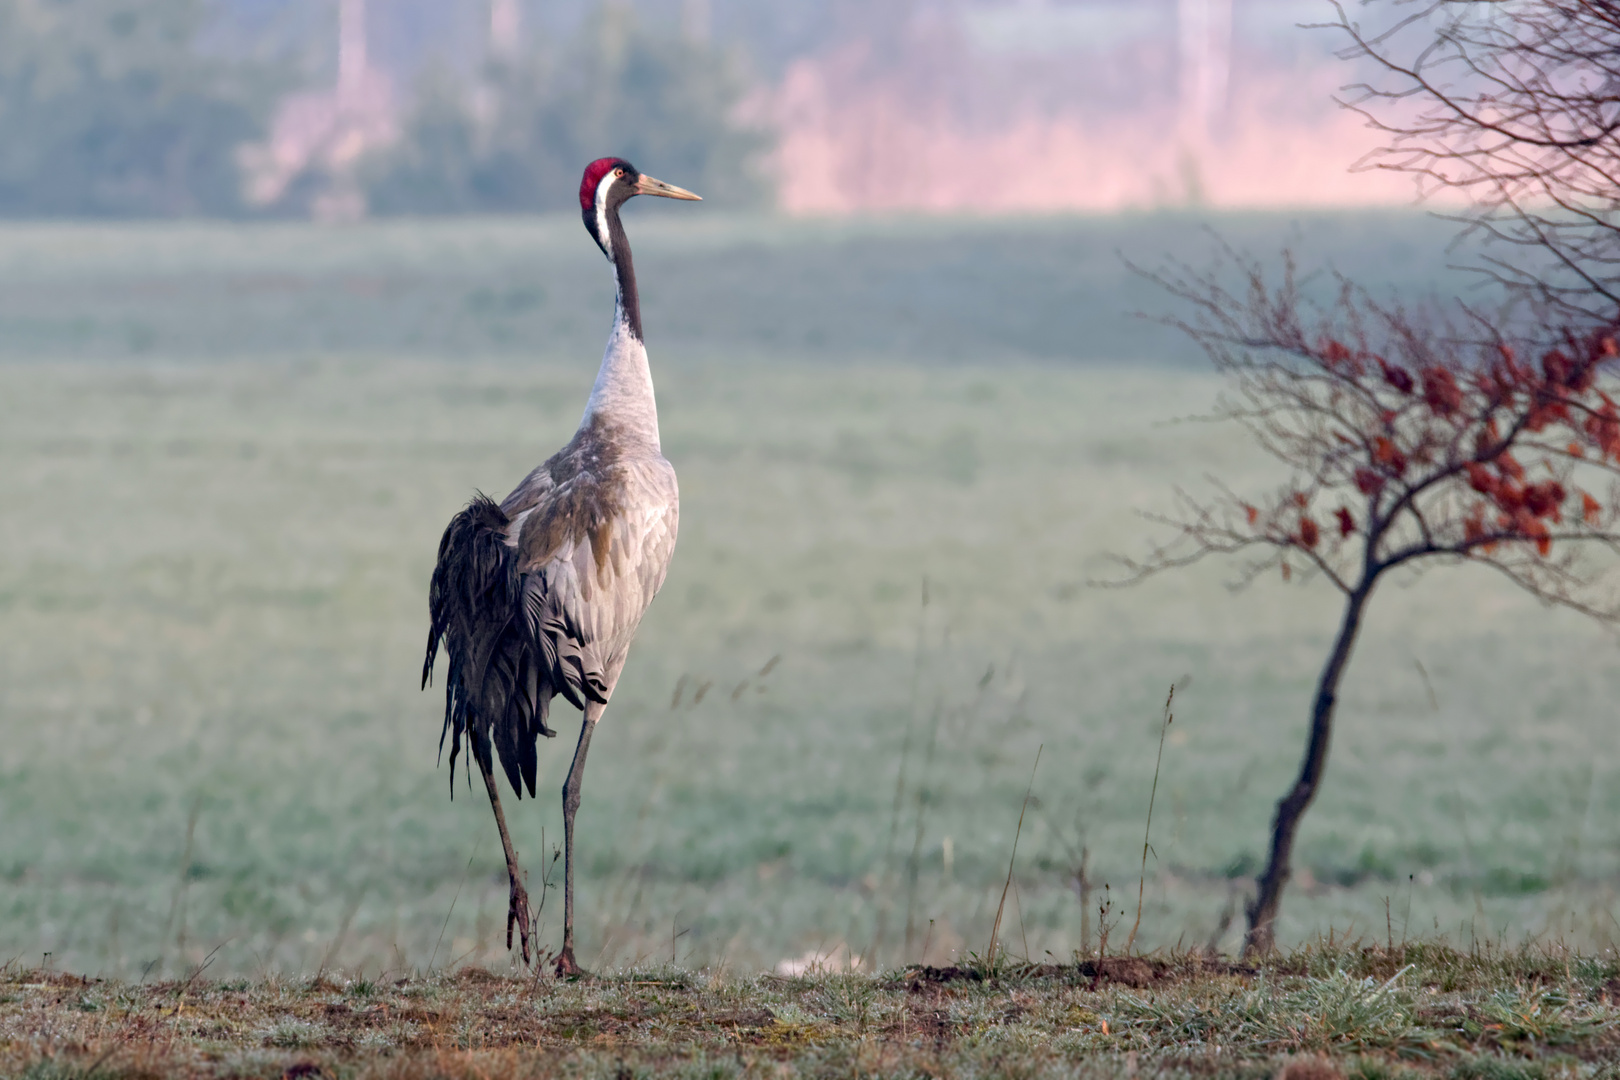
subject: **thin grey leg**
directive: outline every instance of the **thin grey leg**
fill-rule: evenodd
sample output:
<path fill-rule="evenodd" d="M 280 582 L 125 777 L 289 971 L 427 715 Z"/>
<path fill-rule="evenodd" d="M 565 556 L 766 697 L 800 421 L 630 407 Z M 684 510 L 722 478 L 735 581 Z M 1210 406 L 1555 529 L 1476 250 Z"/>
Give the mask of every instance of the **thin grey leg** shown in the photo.
<path fill-rule="evenodd" d="M 565 832 L 564 851 L 565 865 L 564 898 L 565 908 L 563 945 L 557 960 L 557 975 L 562 976 L 576 976 L 584 973 L 575 959 L 574 944 L 575 911 L 574 900 L 575 865 L 574 854 L 574 828 L 575 816 L 581 801 L 582 779 L 591 736 L 598 721 L 604 710 L 604 706 L 593 702 L 587 705 L 574 758 L 563 789 L 563 803 Z"/>
<path fill-rule="evenodd" d="M 492 752 L 481 756 L 475 753 L 493 808 L 508 868 L 510 881 L 509 909 L 506 936 L 507 949 L 511 950 L 513 926 L 518 926 L 523 960 L 526 966 L 531 963 L 529 902 L 518 861 L 518 855 L 512 843 L 504 817 L 495 776 L 489 758 Z"/>

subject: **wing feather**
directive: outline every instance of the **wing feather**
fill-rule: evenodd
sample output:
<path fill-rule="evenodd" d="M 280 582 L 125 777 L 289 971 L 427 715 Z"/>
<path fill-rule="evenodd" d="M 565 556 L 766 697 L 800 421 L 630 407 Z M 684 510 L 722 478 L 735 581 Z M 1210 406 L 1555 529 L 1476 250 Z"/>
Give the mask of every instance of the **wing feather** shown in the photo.
<path fill-rule="evenodd" d="M 582 708 L 584 700 L 607 702 L 640 621 L 664 580 L 674 547 L 678 525 L 678 495 L 673 470 L 663 458 L 623 463 L 611 478 L 613 497 L 593 500 L 602 513 L 573 513 L 574 529 L 561 534 L 554 526 L 556 518 L 577 510 L 562 487 L 549 514 L 538 508 L 526 524 L 519 545 L 519 572 L 543 598 L 539 632 L 554 642 L 572 701 Z"/>
<path fill-rule="evenodd" d="M 678 493 L 673 468 L 660 456 L 601 461 L 571 446 L 533 473 L 498 506 L 482 495 L 453 519 L 442 540 L 430 594 L 431 629 L 423 677 L 426 685 L 441 640 L 448 655 L 445 732 L 451 739 L 452 774 L 463 737 L 481 762 L 493 746 L 515 791 L 535 793 L 537 736 L 556 734 L 546 725 L 551 698 L 559 695 L 580 710 L 589 702 L 607 703 L 641 618 L 664 581 L 678 529 Z M 561 469 L 557 463 L 572 451 L 593 467 Z"/>

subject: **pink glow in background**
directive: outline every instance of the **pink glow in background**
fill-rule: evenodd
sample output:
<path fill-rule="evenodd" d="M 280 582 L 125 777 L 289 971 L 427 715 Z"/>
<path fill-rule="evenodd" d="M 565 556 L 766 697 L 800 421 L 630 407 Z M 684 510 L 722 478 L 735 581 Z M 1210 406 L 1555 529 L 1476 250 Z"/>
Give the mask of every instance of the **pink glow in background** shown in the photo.
<path fill-rule="evenodd" d="M 1230 208 L 1406 205 L 1417 199 L 1412 179 L 1380 170 L 1352 171 L 1351 165 L 1381 143 L 1364 118 L 1333 100 L 1356 72 L 1327 52 L 1282 58 L 1235 42 L 1216 89 L 1197 100 L 1185 48 L 1176 51 L 1173 23 L 1167 36 L 1127 44 L 1105 55 L 987 56 L 973 52 L 950 27 L 912 32 L 900 43 L 859 42 L 794 62 L 761 105 L 778 138 L 774 166 L 781 209 L 791 214 L 830 215 L 877 212 L 972 213 L 1103 212 L 1173 206 Z"/>

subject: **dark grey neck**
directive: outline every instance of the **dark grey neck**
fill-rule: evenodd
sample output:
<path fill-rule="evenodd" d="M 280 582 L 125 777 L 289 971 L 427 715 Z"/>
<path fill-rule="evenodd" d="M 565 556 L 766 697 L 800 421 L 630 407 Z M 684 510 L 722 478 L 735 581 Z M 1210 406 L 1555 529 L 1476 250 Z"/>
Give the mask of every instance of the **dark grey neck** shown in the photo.
<path fill-rule="evenodd" d="M 639 304 L 639 298 L 631 250 L 620 218 L 619 207 L 615 205 L 610 207 L 606 213 L 610 247 L 612 252 L 618 288 L 618 313 L 631 335 L 638 341 L 644 341 Z"/>

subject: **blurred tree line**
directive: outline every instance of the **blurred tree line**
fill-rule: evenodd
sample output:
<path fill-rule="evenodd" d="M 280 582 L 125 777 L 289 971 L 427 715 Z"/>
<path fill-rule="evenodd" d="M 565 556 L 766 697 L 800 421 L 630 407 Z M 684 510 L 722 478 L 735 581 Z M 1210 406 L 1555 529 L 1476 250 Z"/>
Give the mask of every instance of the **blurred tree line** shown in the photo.
<path fill-rule="evenodd" d="M 235 151 L 242 143 L 261 136 L 284 79 L 269 65 L 208 55 L 197 46 L 211 15 L 206 0 L 0 0 L 0 217 L 230 215 L 244 211 Z"/>
<path fill-rule="evenodd" d="M 0 0 L 0 217 L 168 217 L 302 213 L 302 203 L 255 209 L 244 197 L 242 149 L 265 139 L 279 100 L 308 81 L 307 66 L 290 57 L 221 49 L 209 33 L 222 9 L 218 0 Z M 769 198 L 759 159 L 769 143 L 763 129 L 740 118 L 751 83 L 736 53 L 638 22 L 624 4 L 603 0 L 575 34 L 563 40 L 513 50 L 469 76 L 447 65 L 431 67 L 418 82 L 397 142 L 366 154 L 356 176 L 373 214 L 537 211 L 572 207 L 582 164 L 595 157 L 617 153 L 721 201 L 757 203 Z"/>
<path fill-rule="evenodd" d="M 540 48 L 491 61 L 478 80 L 463 80 L 445 68 L 432 69 L 421 82 L 401 140 L 364 163 L 363 180 L 370 207 L 376 214 L 539 211 L 576 207 L 579 174 L 586 161 L 619 154 L 656 174 L 730 205 L 760 204 L 770 196 L 760 161 L 770 142 L 763 126 L 744 118 L 749 83 L 739 56 L 708 43 L 643 26 L 625 4 L 601 3 L 573 38 L 558 48 Z"/>

